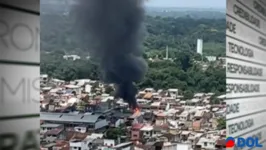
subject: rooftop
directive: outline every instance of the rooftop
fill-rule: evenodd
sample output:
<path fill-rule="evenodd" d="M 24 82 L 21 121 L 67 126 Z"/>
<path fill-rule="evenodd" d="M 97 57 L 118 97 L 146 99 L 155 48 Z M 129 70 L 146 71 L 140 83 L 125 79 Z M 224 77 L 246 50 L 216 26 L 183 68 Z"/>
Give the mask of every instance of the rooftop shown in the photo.
<path fill-rule="evenodd" d="M 153 130 L 153 126 L 149 125 L 145 125 L 145 126 L 141 128 L 141 131 L 149 131 Z"/>
<path fill-rule="evenodd" d="M 48 135 L 57 135 L 63 131 L 63 128 L 59 129 L 61 128 L 56 128 L 51 130 L 46 132 L 45 134 Z"/>
<path fill-rule="evenodd" d="M 92 115 L 88 114 L 76 114 L 60 113 L 53 113 L 41 112 L 40 115 L 40 119 L 46 121 L 64 122 L 69 122 L 86 123 L 96 123 L 99 118 L 103 116 L 102 115 L 96 114 Z"/>
<path fill-rule="evenodd" d="M 43 124 L 42 123 L 41 128 L 56 128 L 62 125 L 60 124 Z"/>
<path fill-rule="evenodd" d="M 131 127 L 134 129 L 140 129 L 145 125 L 141 124 L 135 124 Z"/>

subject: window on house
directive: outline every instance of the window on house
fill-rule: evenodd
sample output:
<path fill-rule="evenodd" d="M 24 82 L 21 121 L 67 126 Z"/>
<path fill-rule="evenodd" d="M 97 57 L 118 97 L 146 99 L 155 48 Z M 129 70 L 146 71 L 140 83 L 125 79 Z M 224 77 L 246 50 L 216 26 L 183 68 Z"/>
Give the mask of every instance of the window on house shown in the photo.
<path fill-rule="evenodd" d="M 207 146 L 207 142 L 204 142 L 204 146 Z"/>

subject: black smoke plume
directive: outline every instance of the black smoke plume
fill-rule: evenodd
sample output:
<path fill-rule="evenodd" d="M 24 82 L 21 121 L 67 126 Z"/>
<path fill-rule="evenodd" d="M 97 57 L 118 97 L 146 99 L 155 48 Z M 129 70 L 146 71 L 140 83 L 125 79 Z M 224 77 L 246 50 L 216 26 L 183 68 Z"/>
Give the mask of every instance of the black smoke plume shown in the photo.
<path fill-rule="evenodd" d="M 77 28 L 80 32 L 79 36 L 82 37 L 82 45 L 90 52 L 91 58 L 96 60 L 99 63 L 102 74 L 103 81 L 107 83 L 114 83 L 116 86 L 116 96 L 121 98 L 128 102 L 130 107 L 134 109 L 138 106 L 135 97 L 138 89 L 135 87 L 135 83 L 141 81 L 147 69 L 147 65 L 142 56 L 143 54 L 142 47 L 144 10 L 141 0 L 79 0 L 76 9 L 75 7 L 76 23 L 78 24 Z"/>

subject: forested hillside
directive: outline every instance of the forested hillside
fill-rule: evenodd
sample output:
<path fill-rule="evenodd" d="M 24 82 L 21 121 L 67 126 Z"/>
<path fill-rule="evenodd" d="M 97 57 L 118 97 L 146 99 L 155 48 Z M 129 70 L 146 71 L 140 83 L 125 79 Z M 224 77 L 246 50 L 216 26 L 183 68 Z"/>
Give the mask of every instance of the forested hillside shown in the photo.
<path fill-rule="evenodd" d="M 176 18 L 183 17 L 189 17 L 195 19 L 200 19 L 204 18 L 209 19 L 221 19 L 225 18 L 225 9 L 213 9 L 195 8 L 169 8 L 151 7 L 147 7 L 147 9 L 146 13 L 151 16 L 155 16 L 170 17 Z"/>
<path fill-rule="evenodd" d="M 165 50 L 165 47 L 168 45 L 170 49 L 184 51 L 196 51 L 196 42 L 197 38 L 202 38 L 204 42 L 204 55 L 216 55 L 216 56 L 225 54 L 225 19 L 197 19 L 185 18 L 173 18 L 169 17 L 165 18 L 159 17 L 153 17 L 147 16 L 145 21 L 146 31 L 146 39 L 144 43 L 144 47 L 146 51 L 155 50 Z M 59 15 L 50 15 L 42 15 L 41 20 L 41 50 L 50 51 L 61 50 L 65 50 L 66 52 L 70 52 L 85 51 L 80 49 L 75 37 L 74 32 L 75 24 L 70 17 Z"/>

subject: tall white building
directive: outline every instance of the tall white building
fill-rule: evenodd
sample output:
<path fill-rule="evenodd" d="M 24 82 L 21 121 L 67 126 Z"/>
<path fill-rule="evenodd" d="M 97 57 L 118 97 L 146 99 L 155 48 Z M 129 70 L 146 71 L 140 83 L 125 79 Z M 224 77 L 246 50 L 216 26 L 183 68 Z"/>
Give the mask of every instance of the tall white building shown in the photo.
<path fill-rule="evenodd" d="M 203 44 L 203 40 L 202 39 L 198 39 L 197 42 L 197 53 L 201 54 L 202 56 Z"/>

